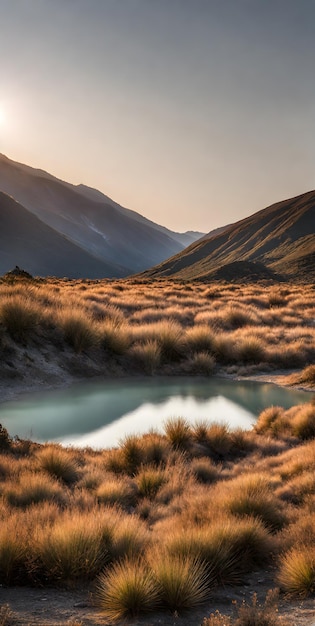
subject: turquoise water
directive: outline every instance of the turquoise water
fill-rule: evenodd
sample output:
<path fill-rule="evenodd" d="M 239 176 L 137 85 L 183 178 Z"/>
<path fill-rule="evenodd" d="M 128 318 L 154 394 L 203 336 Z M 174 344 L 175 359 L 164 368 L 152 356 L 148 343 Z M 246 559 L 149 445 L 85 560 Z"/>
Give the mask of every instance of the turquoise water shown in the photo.
<path fill-rule="evenodd" d="M 170 378 L 165 380 L 153 379 L 142 381 L 133 379 L 81 384 L 63 390 L 33 393 L 9 402 L 0 404 L 0 423 L 7 428 L 10 435 L 42 442 L 51 441 L 60 442 L 66 445 L 87 446 L 98 448 L 115 446 L 126 434 L 146 432 L 152 428 L 162 431 L 164 421 L 171 417 L 184 417 L 192 423 L 201 420 L 224 423 L 231 427 L 251 428 L 261 410 L 271 405 L 279 405 L 285 408 L 308 401 L 312 394 L 279 387 L 275 385 L 250 381 L 235 381 L 215 378 L 205 381 L 187 378 L 175 379 Z"/>

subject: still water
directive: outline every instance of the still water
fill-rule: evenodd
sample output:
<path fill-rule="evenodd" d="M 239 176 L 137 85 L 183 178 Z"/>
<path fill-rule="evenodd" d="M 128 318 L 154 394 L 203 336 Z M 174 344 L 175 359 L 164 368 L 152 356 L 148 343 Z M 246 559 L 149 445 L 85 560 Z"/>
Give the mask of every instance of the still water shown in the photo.
<path fill-rule="evenodd" d="M 31 439 L 38 442 L 57 441 L 67 445 L 101 447 L 111 447 L 117 445 L 120 439 L 129 434 L 146 432 L 153 428 L 162 432 L 164 422 L 171 417 L 184 417 L 191 423 L 202 420 L 224 423 L 231 427 L 251 428 L 261 410 L 270 405 L 278 405 L 288 408 L 293 405 L 309 401 L 310 397 L 308 393 L 279 387 L 271 384 L 248 381 L 236 381 L 214 378 L 203 382 L 195 379 L 169 379 L 164 380 L 156 379 L 141 381 L 137 379 L 119 380 L 113 382 L 91 383 L 76 385 L 65 390 L 37 392 L 0 405 L 0 423 L 7 428 L 10 435 Z"/>

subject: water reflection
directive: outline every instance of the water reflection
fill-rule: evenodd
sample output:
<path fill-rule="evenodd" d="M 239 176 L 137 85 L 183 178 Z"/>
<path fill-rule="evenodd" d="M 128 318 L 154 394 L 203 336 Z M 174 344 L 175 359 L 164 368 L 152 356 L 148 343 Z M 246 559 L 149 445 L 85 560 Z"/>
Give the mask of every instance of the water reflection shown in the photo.
<path fill-rule="evenodd" d="M 310 396 L 303 392 L 280 388 L 274 385 L 249 381 L 234 381 L 216 378 L 204 382 L 191 379 L 172 379 L 162 380 L 156 379 L 143 381 L 133 380 L 77 385 L 65 390 L 32 394 L 7 403 L 0 404 L 0 421 L 8 430 L 11 436 L 27 437 L 37 441 L 59 441 L 65 444 L 74 444 L 79 446 L 112 447 L 127 433 L 143 433 L 153 428 L 162 430 L 164 421 L 171 416 L 183 416 L 191 422 L 202 419 L 223 422 L 232 427 L 250 428 L 261 410 L 270 405 L 280 405 L 286 408 L 296 404 L 308 401 Z"/>

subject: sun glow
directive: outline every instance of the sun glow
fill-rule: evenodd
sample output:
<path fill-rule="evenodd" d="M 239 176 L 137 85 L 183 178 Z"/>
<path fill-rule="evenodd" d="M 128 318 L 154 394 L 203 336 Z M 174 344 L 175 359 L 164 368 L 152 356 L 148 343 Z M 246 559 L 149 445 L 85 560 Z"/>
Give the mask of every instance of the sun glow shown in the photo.
<path fill-rule="evenodd" d="M 0 125 L 1 127 L 5 126 L 7 121 L 7 117 L 4 109 L 0 106 Z"/>

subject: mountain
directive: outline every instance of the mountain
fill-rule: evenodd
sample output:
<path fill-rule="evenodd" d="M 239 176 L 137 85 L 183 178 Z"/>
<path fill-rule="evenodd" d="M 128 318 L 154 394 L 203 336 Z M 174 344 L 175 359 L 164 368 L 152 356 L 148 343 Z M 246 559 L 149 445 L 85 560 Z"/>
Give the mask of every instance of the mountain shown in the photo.
<path fill-rule="evenodd" d="M 125 269 L 118 266 L 114 267 L 95 258 L 44 223 L 24 207 L 6 194 L 0 191 L 0 275 L 4 274 L 17 265 L 28 270 L 32 275 L 53 276 L 66 276 L 70 278 L 80 278 L 85 275 L 94 278 L 99 278 L 114 271 L 116 276 L 124 276 Z"/>
<path fill-rule="evenodd" d="M 183 279 L 201 279 L 222 278 L 226 275 L 227 279 L 236 279 L 245 273 L 248 279 L 251 275 L 275 276 L 292 277 L 303 280 L 314 280 L 315 274 L 315 190 L 272 205 L 252 215 L 225 228 L 219 233 L 210 233 L 178 254 L 146 272 L 146 277 L 173 277 Z"/>
<path fill-rule="evenodd" d="M 107 276 L 125 276 L 148 268 L 177 253 L 193 240 L 199 238 L 204 233 L 175 233 L 148 220 L 135 212 L 122 207 L 100 192 L 83 185 L 76 186 L 60 180 L 46 172 L 13 161 L 0 154 L 0 191 L 10 195 L 26 209 L 65 238 L 97 260 L 101 262 L 100 269 L 105 264 L 108 268 Z M 37 273 L 43 273 L 39 266 Z M 89 277 L 86 271 L 82 276 Z M 65 268 L 61 275 L 67 274 Z"/>

